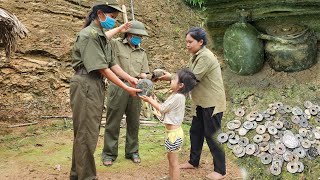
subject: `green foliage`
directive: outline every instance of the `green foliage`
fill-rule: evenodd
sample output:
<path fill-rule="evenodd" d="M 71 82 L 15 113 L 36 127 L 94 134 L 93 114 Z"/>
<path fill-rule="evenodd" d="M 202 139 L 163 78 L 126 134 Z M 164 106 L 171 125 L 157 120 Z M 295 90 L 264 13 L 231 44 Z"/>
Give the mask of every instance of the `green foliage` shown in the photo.
<path fill-rule="evenodd" d="M 206 0 L 185 0 L 186 3 L 192 6 L 199 7 L 201 8 L 204 4 Z"/>

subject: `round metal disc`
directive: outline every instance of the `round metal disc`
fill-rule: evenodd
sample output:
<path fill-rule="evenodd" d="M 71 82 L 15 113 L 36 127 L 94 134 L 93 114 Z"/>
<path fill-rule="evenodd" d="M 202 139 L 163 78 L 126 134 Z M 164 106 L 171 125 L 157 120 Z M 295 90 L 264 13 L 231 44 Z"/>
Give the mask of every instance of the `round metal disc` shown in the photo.
<path fill-rule="evenodd" d="M 279 129 L 283 128 L 283 122 L 279 121 L 275 121 L 274 124 L 275 128 Z"/>
<path fill-rule="evenodd" d="M 254 154 L 255 150 L 255 148 L 254 144 L 248 144 L 246 147 L 246 154 L 250 155 Z"/>
<path fill-rule="evenodd" d="M 224 133 L 220 133 L 217 137 L 217 139 L 220 143 L 224 143 L 228 141 L 228 134 Z"/>
<path fill-rule="evenodd" d="M 261 141 L 266 142 L 270 140 L 270 135 L 268 133 L 264 133 L 263 135 L 262 133 L 263 140 Z"/>
<path fill-rule="evenodd" d="M 251 121 L 255 121 L 256 117 L 257 116 L 253 116 L 251 113 L 246 116 L 246 120 Z"/>
<path fill-rule="evenodd" d="M 225 133 L 228 135 L 228 138 L 234 138 L 236 134 L 235 133 L 234 131 L 229 131 Z"/>
<path fill-rule="evenodd" d="M 306 134 L 306 138 L 310 141 L 316 140 L 315 139 L 315 133 L 314 135 L 313 131 L 308 130 Z"/>
<path fill-rule="evenodd" d="M 263 136 L 259 134 L 257 134 L 253 137 L 253 141 L 256 143 L 258 143 L 262 142 L 263 138 Z"/>
<path fill-rule="evenodd" d="M 276 176 L 280 175 L 281 173 L 281 167 L 280 167 L 277 165 L 272 165 L 271 167 L 270 165 L 270 170 L 271 174 L 275 175 Z"/>
<path fill-rule="evenodd" d="M 300 143 L 303 139 L 303 137 L 299 134 L 295 134 L 297 135 L 293 135 L 299 140 Z"/>
<path fill-rule="evenodd" d="M 307 120 L 305 119 L 301 119 L 299 123 L 300 127 L 304 127 L 305 128 L 309 126 L 309 124 Z"/>
<path fill-rule="evenodd" d="M 244 147 L 239 145 L 239 144 L 235 145 L 233 148 L 233 152 L 235 155 L 239 155 L 240 154 L 244 151 Z"/>
<path fill-rule="evenodd" d="M 276 153 L 275 148 L 275 144 L 271 142 L 269 145 L 269 150 L 267 151 L 271 154 L 275 154 Z"/>
<path fill-rule="evenodd" d="M 301 146 L 306 149 L 307 149 L 311 147 L 311 142 L 309 140 L 305 139 L 301 141 Z"/>
<path fill-rule="evenodd" d="M 318 110 L 315 106 L 312 106 L 309 110 L 311 115 L 316 116 L 317 115 L 319 111 Z"/>
<path fill-rule="evenodd" d="M 259 142 L 259 147 L 260 151 L 265 152 L 269 150 L 269 143 L 267 142 L 261 142 L 260 144 Z"/>
<path fill-rule="evenodd" d="M 252 129 L 256 129 L 257 125 L 258 125 L 256 121 L 252 121 L 253 126 Z"/>
<path fill-rule="evenodd" d="M 293 160 L 293 156 L 292 152 L 287 150 L 283 155 L 283 159 L 287 162 L 289 162 Z"/>
<path fill-rule="evenodd" d="M 245 121 L 243 124 L 243 127 L 248 130 L 252 129 L 253 127 L 253 123 L 249 121 Z"/>
<path fill-rule="evenodd" d="M 301 147 L 297 148 L 293 150 L 293 154 L 295 154 L 300 158 L 302 159 L 303 158 L 307 155 L 306 154 L 305 150 Z"/>
<path fill-rule="evenodd" d="M 274 154 L 272 158 L 274 162 L 275 161 L 279 161 L 282 162 L 281 165 L 284 161 L 283 156 L 279 154 Z"/>
<path fill-rule="evenodd" d="M 307 129 L 305 128 L 301 128 L 299 129 L 299 133 L 302 137 L 306 137 L 307 131 Z"/>
<path fill-rule="evenodd" d="M 227 147 L 232 150 L 233 150 L 233 149 L 235 145 L 230 143 L 231 142 L 227 142 Z"/>
<path fill-rule="evenodd" d="M 278 145 L 277 143 L 275 149 L 277 153 L 278 154 L 284 154 L 286 150 L 286 148 L 284 144 L 280 143 Z"/>
<path fill-rule="evenodd" d="M 277 130 L 274 126 L 270 126 L 269 128 L 268 126 L 268 130 L 269 134 L 273 135 L 277 134 Z"/>
<path fill-rule="evenodd" d="M 296 115 L 295 115 L 291 117 L 292 122 L 296 124 L 299 124 L 300 120 L 300 117 Z"/>
<path fill-rule="evenodd" d="M 260 157 L 261 162 L 266 165 L 266 164 L 270 164 L 272 161 L 272 156 L 268 153 L 263 153 Z"/>
<path fill-rule="evenodd" d="M 238 132 L 240 136 L 243 136 L 247 134 L 248 130 L 242 127 L 238 129 L 240 130 Z"/>
<path fill-rule="evenodd" d="M 239 140 L 238 144 L 241 146 L 245 147 L 246 146 L 249 144 L 249 139 L 246 137 L 241 137 Z"/>
<path fill-rule="evenodd" d="M 291 173 L 295 173 L 299 170 L 299 166 L 298 166 L 297 162 L 288 162 L 287 166 L 287 170 Z"/>
<path fill-rule="evenodd" d="M 261 122 L 263 119 L 264 118 L 262 114 L 258 114 L 258 115 L 255 120 L 258 122 Z"/>
<path fill-rule="evenodd" d="M 230 130 L 233 130 L 239 128 L 241 125 L 241 121 L 237 120 L 231 120 L 233 121 L 229 121 L 227 124 L 227 128 Z"/>
<path fill-rule="evenodd" d="M 292 129 L 293 127 L 292 123 L 291 123 L 287 120 L 283 120 L 283 126 L 287 129 Z"/>
<path fill-rule="evenodd" d="M 239 158 L 240 158 L 244 156 L 246 154 L 245 149 L 241 152 L 242 153 L 235 155 Z"/>
<path fill-rule="evenodd" d="M 257 156 L 261 153 L 260 152 L 258 144 L 254 143 L 253 144 L 255 147 L 255 151 L 253 155 L 256 156 Z"/>
<path fill-rule="evenodd" d="M 318 118 L 319 117 L 315 118 L 315 122 L 317 126 L 320 126 L 320 117 Z"/>
<path fill-rule="evenodd" d="M 256 129 L 256 131 L 258 134 L 262 134 L 265 133 L 266 129 L 267 128 L 263 125 L 258 125 Z"/>
<path fill-rule="evenodd" d="M 267 109 L 266 112 L 267 114 L 271 115 L 271 116 L 275 114 L 277 112 L 273 109 Z"/>
<path fill-rule="evenodd" d="M 308 101 L 305 101 L 304 103 L 304 107 L 307 109 L 312 107 L 313 106 L 312 102 Z"/>
<path fill-rule="evenodd" d="M 228 142 L 229 142 L 234 145 L 238 143 L 239 141 L 239 135 L 235 135 L 235 137 L 231 138 L 229 136 Z"/>
<path fill-rule="evenodd" d="M 299 146 L 299 141 L 297 137 L 292 133 L 285 133 L 283 136 L 282 140 L 284 145 L 289 148 L 291 149 L 295 148 Z"/>
<path fill-rule="evenodd" d="M 309 115 L 307 116 L 311 115 L 310 112 L 310 110 L 309 109 L 305 109 L 305 111 L 304 111 L 306 115 Z"/>
<path fill-rule="evenodd" d="M 313 129 L 312 132 L 314 133 L 315 137 L 315 139 L 320 139 L 320 130 L 316 129 Z"/>
<path fill-rule="evenodd" d="M 277 109 L 277 113 L 278 112 L 281 114 L 285 114 L 286 112 L 285 108 L 283 107 L 285 106 L 281 106 Z"/>
<path fill-rule="evenodd" d="M 282 167 L 284 162 L 281 160 L 272 160 L 272 165 L 276 165 L 280 167 L 281 169 Z"/>
<path fill-rule="evenodd" d="M 283 106 L 283 103 L 281 102 L 277 102 L 273 104 L 275 105 L 273 106 L 277 106 L 275 107 L 279 108 Z"/>
<path fill-rule="evenodd" d="M 245 113 L 244 109 L 243 108 L 239 108 L 235 110 L 235 115 L 239 117 L 243 117 Z"/>
<path fill-rule="evenodd" d="M 298 116 L 302 115 L 303 112 L 302 109 L 296 106 L 292 108 L 292 112 L 294 115 L 298 115 Z"/>
<path fill-rule="evenodd" d="M 307 152 L 307 154 L 310 154 L 308 155 L 312 157 L 315 158 L 319 155 L 318 152 L 317 148 L 315 146 L 311 146 Z"/>
<path fill-rule="evenodd" d="M 297 162 L 298 167 L 298 171 L 296 171 L 300 173 L 304 171 L 304 164 L 300 161 Z"/>
<path fill-rule="evenodd" d="M 292 108 L 290 106 L 286 105 L 285 104 L 284 108 L 287 113 L 291 113 L 292 112 Z"/>

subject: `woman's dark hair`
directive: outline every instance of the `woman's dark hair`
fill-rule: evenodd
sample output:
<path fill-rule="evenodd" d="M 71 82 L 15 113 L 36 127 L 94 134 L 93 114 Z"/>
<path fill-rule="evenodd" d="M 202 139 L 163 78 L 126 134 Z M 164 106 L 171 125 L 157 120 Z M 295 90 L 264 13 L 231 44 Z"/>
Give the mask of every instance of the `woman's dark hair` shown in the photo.
<path fill-rule="evenodd" d="M 104 13 L 108 13 L 119 12 L 118 10 L 109 6 L 105 5 L 96 5 L 95 7 L 94 5 L 91 11 L 86 18 L 86 20 L 83 26 L 83 28 L 84 28 L 90 25 L 91 22 L 96 19 L 98 15 L 97 14 L 98 10 L 102 10 Z"/>
<path fill-rule="evenodd" d="M 206 31 L 201 28 L 197 27 L 196 27 L 189 29 L 189 30 L 186 35 L 190 34 L 191 37 L 196 40 L 199 41 L 203 40 L 203 44 L 202 47 L 206 45 L 207 45 L 208 40 L 207 39 L 207 35 Z"/>
<path fill-rule="evenodd" d="M 185 95 L 189 93 L 195 86 L 197 84 L 197 80 L 195 76 L 189 69 L 185 68 L 183 69 L 182 69 L 177 72 L 178 82 L 179 83 L 183 83 L 184 85 L 180 90 L 179 88 L 178 93 L 184 94 Z"/>

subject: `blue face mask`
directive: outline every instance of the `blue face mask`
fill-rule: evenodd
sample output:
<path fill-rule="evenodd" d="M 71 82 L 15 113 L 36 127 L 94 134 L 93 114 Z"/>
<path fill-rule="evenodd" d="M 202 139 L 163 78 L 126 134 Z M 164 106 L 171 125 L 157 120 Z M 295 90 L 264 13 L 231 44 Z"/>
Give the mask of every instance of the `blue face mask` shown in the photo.
<path fill-rule="evenodd" d="M 107 29 L 109 29 L 107 30 L 111 29 L 115 26 L 116 20 L 110 17 L 106 16 L 104 17 L 106 17 L 105 21 L 101 21 L 100 19 L 100 23 L 102 27 L 102 28 Z"/>
<path fill-rule="evenodd" d="M 141 43 L 142 38 L 138 36 L 132 36 L 130 42 L 134 45 L 136 46 Z"/>

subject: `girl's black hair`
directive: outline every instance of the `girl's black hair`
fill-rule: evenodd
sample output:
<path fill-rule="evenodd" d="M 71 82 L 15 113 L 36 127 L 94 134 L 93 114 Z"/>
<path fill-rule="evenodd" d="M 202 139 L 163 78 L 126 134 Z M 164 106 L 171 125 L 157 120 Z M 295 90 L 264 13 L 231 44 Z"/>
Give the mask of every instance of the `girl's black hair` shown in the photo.
<path fill-rule="evenodd" d="M 94 5 L 91 11 L 86 18 L 86 20 L 83 26 L 83 28 L 84 28 L 90 25 L 91 22 L 96 19 L 98 15 L 97 14 L 98 10 L 102 10 L 104 13 L 108 13 L 119 12 L 118 10 L 112 7 L 105 5 L 96 5 L 95 7 Z"/>
<path fill-rule="evenodd" d="M 203 40 L 203 42 L 202 47 L 206 45 L 207 45 L 208 40 L 207 39 L 207 34 L 205 30 L 199 27 L 195 27 L 190 29 L 189 30 L 186 35 L 190 34 L 191 37 L 196 40 L 199 41 Z"/>
<path fill-rule="evenodd" d="M 188 68 L 183 68 L 185 69 L 182 69 L 177 72 L 178 82 L 178 83 L 182 83 L 185 85 L 180 89 L 178 90 L 178 94 L 179 93 L 186 95 L 194 88 L 197 83 L 197 80 L 195 76 Z"/>

